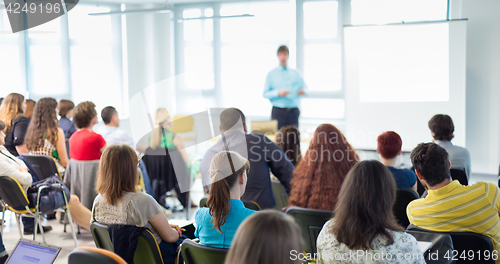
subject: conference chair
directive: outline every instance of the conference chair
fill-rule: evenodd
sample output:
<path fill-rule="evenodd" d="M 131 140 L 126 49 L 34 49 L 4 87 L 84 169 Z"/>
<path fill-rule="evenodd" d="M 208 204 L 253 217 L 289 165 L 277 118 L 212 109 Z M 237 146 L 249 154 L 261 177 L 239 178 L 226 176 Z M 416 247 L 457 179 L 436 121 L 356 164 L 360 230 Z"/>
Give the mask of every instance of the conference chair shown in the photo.
<path fill-rule="evenodd" d="M 187 239 L 181 244 L 181 248 L 179 251 L 177 260 L 177 264 L 181 264 L 180 256 L 182 255 L 183 260 L 185 264 L 223 264 L 228 251 L 228 249 L 217 248 L 213 247 L 204 246 L 200 244 L 194 242 L 191 240 Z"/>
<path fill-rule="evenodd" d="M 271 185 L 274 198 L 276 202 L 275 209 L 280 210 L 288 206 L 288 196 L 283 186 L 279 181 L 275 180 L 271 180 Z"/>
<path fill-rule="evenodd" d="M 38 191 L 37 202 L 34 208 L 29 208 L 29 201 L 25 192 L 17 180 L 9 176 L 0 177 L 0 196 L 7 205 L 9 210 L 15 213 L 16 217 L 16 221 L 21 239 L 23 237 L 21 229 L 20 220 L 20 216 L 34 218 L 35 222 L 33 237 L 35 241 L 38 228 L 39 226 L 43 239 L 44 244 L 46 242 L 42 226 L 41 225 L 41 215 L 48 212 L 40 212 L 40 201 L 42 189 L 50 188 L 62 191 L 65 202 L 65 205 L 57 211 L 64 211 L 69 218 L 73 237 L 76 246 L 78 246 L 74 226 L 69 209 L 67 197 L 61 184 L 55 184 L 40 186 Z M 2 218 L 2 224 L 5 217 L 5 212 Z"/>
<path fill-rule="evenodd" d="M 301 207 L 291 206 L 286 210 L 286 214 L 291 215 L 295 220 L 298 224 L 301 229 L 302 237 L 305 244 L 305 251 L 312 254 L 317 253 L 317 238 L 325 223 L 333 217 L 333 211 L 326 210 L 322 210 L 303 208 Z"/>
<path fill-rule="evenodd" d="M 407 216 L 406 210 L 409 203 L 414 200 L 419 198 L 418 194 L 413 190 L 408 188 L 401 188 L 397 190 L 395 202 L 393 208 L 393 212 L 398 222 L 402 227 L 406 229 L 406 227 L 411 224 L 410 223 Z"/>
<path fill-rule="evenodd" d="M 22 154 L 22 156 L 25 161 L 30 164 L 32 168 L 39 178 L 39 180 L 42 180 L 47 178 L 53 175 L 58 175 L 62 180 L 62 177 L 57 167 L 55 160 L 51 157 L 44 155 L 36 155 Z"/>
<path fill-rule="evenodd" d="M 104 225 L 96 221 L 95 221 L 91 223 L 90 227 L 92 236 L 96 247 L 114 252 L 113 246 L 107 229 L 107 225 Z"/>
<path fill-rule="evenodd" d="M 257 202 L 253 201 L 242 201 L 244 204 L 245 208 L 250 209 L 255 211 L 259 211 L 262 210 L 260 206 L 259 206 Z M 209 198 L 205 197 L 200 200 L 199 205 L 200 208 L 207 207 L 208 207 L 207 204 L 208 199 Z"/>
<path fill-rule="evenodd" d="M 451 176 L 453 180 L 457 180 L 463 185 L 468 186 L 468 181 L 467 176 L 465 172 L 465 170 L 461 169 L 457 169 L 451 168 L 450 171 Z"/>
<path fill-rule="evenodd" d="M 270 134 L 275 134 L 278 130 L 278 121 L 276 120 L 271 120 L 267 121 L 252 121 L 250 122 L 251 128 L 251 133 Z"/>
<path fill-rule="evenodd" d="M 417 231 L 438 234 L 447 234 L 451 237 L 454 249 L 453 252 L 457 254 L 449 257 L 454 259 L 456 264 L 468 263 L 483 264 L 492 264 L 496 262 L 493 258 L 494 253 L 499 254 L 493 250 L 495 250 L 491 238 L 482 234 L 470 232 L 440 232 L 432 231 L 410 225 L 407 231 Z"/>
<path fill-rule="evenodd" d="M 95 264 L 126 264 L 128 263 L 119 256 L 111 251 L 105 250 L 105 249 L 85 247 L 78 247 L 69 254 L 68 260 L 68 264 L 86 264 L 90 263 Z"/>
<path fill-rule="evenodd" d="M 447 234 L 433 233 L 419 231 L 409 230 L 405 233 L 412 234 L 419 243 L 423 242 L 427 242 L 431 243 L 429 248 L 423 252 L 423 256 L 427 264 L 451 264 L 455 262 L 452 257 L 447 256 L 453 256 L 453 245 L 451 237 Z"/>
<path fill-rule="evenodd" d="M 71 194 L 78 196 L 82 204 L 90 210 L 92 209 L 93 204 L 94 200 L 97 195 L 97 191 L 95 189 L 95 185 L 97 180 L 97 176 L 99 164 L 99 160 L 86 161 L 82 161 L 70 159 L 68 165 L 66 169 L 64 180 L 64 184 L 70 189 Z"/>

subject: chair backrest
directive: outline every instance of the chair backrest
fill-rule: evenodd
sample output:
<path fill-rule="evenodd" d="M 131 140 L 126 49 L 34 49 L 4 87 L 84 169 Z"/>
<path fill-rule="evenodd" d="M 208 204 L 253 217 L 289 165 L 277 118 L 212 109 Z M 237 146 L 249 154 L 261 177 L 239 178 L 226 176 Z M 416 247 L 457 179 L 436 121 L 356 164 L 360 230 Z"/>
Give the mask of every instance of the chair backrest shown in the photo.
<path fill-rule="evenodd" d="M 288 196 L 283 186 L 280 182 L 275 180 L 271 180 L 271 183 L 273 195 L 276 202 L 275 209 L 281 210 L 282 209 L 287 206 L 288 206 Z"/>
<path fill-rule="evenodd" d="M 491 239 L 487 236 L 478 233 L 468 232 L 436 232 L 413 226 L 409 226 L 407 230 L 425 232 L 446 234 L 450 235 L 453 243 L 454 251 L 457 255 L 453 256 L 457 264 L 464 263 L 474 263 L 478 264 L 485 263 L 492 264 L 496 261 L 492 258 L 487 258 L 485 254 L 490 254 L 490 256 L 493 256 L 494 247 Z M 475 254 L 468 255 L 469 252 L 475 252 Z M 481 254 L 477 254 L 478 251 Z M 464 258 L 463 256 L 468 256 Z M 462 258 L 460 257 L 462 254 Z"/>
<path fill-rule="evenodd" d="M 24 207 L 29 205 L 29 201 L 24 191 L 18 181 L 13 178 L 9 176 L 0 176 L 0 196 L 4 202 L 8 204 L 12 208 L 20 207 Z"/>
<path fill-rule="evenodd" d="M 40 181 L 56 174 L 60 176 L 61 177 L 55 162 L 53 158 L 45 155 L 36 155 L 22 154 L 24 160 L 30 164 L 32 168 L 38 176 Z"/>
<path fill-rule="evenodd" d="M 151 232 L 146 229 L 141 234 L 138 239 L 138 244 L 134 256 L 134 263 L 137 264 L 147 263 L 154 264 L 163 264 L 163 261 L 158 243 Z"/>
<path fill-rule="evenodd" d="M 393 208 L 393 212 L 398 222 L 402 227 L 406 229 L 406 227 L 411 224 L 410 223 L 407 216 L 406 210 L 409 203 L 414 200 L 419 198 L 418 194 L 413 190 L 408 188 L 399 188 L 401 189 L 397 189 L 396 198 Z"/>
<path fill-rule="evenodd" d="M 431 246 L 424 252 L 423 256 L 426 262 L 426 263 L 443 264 L 451 264 L 455 262 L 451 256 L 453 256 L 453 243 L 450 235 L 446 234 L 425 232 L 412 230 L 405 231 L 415 237 L 418 242 L 430 242 Z"/>
<path fill-rule="evenodd" d="M 270 120 L 268 121 L 251 121 L 251 133 L 258 133 L 262 134 L 269 133 L 274 134 L 277 132 L 278 128 L 278 121 L 276 120 Z"/>
<path fill-rule="evenodd" d="M 463 185 L 468 186 L 468 181 L 467 176 L 464 169 L 456 169 L 452 168 L 451 170 L 450 168 L 450 173 L 453 180 L 457 180 Z"/>
<path fill-rule="evenodd" d="M 247 209 L 250 209 L 256 211 L 260 211 L 261 209 L 260 205 L 254 201 L 242 201 Z M 205 197 L 200 200 L 199 205 L 200 208 L 204 207 L 208 207 L 207 204 L 208 199 L 209 198 Z"/>
<path fill-rule="evenodd" d="M 99 248 L 105 249 L 110 251 L 114 251 L 113 247 L 109 233 L 107 229 L 107 225 L 102 224 L 95 221 L 96 222 L 92 222 L 90 226 L 91 230 L 90 230 L 95 243 L 96 247 Z"/>
<path fill-rule="evenodd" d="M 64 184 L 70 189 L 71 193 L 79 197 L 82 204 L 89 209 L 92 209 L 93 203 L 98 193 L 95 188 L 96 181 L 98 176 L 99 160 L 83 161 L 71 159 L 70 160 L 66 169 L 64 180 Z"/>
<path fill-rule="evenodd" d="M 111 251 L 105 250 L 105 249 L 85 247 L 79 247 L 71 252 L 68 258 L 68 264 L 86 264 L 90 263 L 95 264 L 126 264 L 125 260 L 124 260 L 119 256 Z"/>
<path fill-rule="evenodd" d="M 204 246 L 200 244 L 194 242 L 188 239 L 185 239 L 181 246 L 181 252 L 183 259 L 186 264 L 223 264 L 228 251 L 228 249 L 224 249 Z"/>
<path fill-rule="evenodd" d="M 290 206 L 286 211 L 286 213 L 292 216 L 298 224 L 301 229 L 302 235 L 303 240 L 305 244 L 305 252 L 313 254 L 317 252 L 317 243 L 316 245 L 317 238 L 321 230 L 326 222 L 331 219 L 333 215 L 333 211 L 325 210 L 320 210 L 304 208 L 294 206 Z"/>

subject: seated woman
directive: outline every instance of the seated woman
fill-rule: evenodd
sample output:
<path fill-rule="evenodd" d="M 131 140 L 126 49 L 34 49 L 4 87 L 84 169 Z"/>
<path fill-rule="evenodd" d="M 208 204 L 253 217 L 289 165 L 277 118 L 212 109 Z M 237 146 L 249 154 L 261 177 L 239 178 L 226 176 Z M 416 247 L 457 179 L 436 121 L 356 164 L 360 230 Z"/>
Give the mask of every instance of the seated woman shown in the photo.
<path fill-rule="evenodd" d="M 70 137 L 69 141 L 70 157 L 75 160 L 83 161 L 94 160 L 99 160 L 103 151 L 106 147 L 106 142 L 102 136 L 92 131 L 93 126 L 98 123 L 97 114 L 95 108 L 95 104 L 89 101 L 80 103 L 76 106 L 73 113 L 74 115 L 73 120 L 78 130 Z"/>
<path fill-rule="evenodd" d="M 92 209 L 92 222 L 97 221 L 102 224 L 109 225 L 113 224 L 126 225 L 133 225 L 147 228 L 151 231 L 158 242 L 164 263 L 174 263 L 177 248 L 182 241 L 180 228 L 175 225 L 170 225 L 159 204 L 148 194 L 136 191 L 136 187 L 138 179 L 138 158 L 136 153 L 130 146 L 124 145 L 111 145 L 104 152 L 100 161 L 98 177 L 96 188 L 99 193 L 95 199 Z"/>
<path fill-rule="evenodd" d="M 68 140 L 72 135 L 77 130 L 73 122 L 69 119 L 73 117 L 73 110 L 75 106 L 73 102 L 69 100 L 63 100 L 65 99 L 61 100 L 60 100 L 57 108 L 60 116 L 59 126 L 62 128 L 65 136 L 65 139 Z"/>
<path fill-rule="evenodd" d="M 6 149 L 13 155 L 17 157 L 24 153 L 28 153 L 28 149 L 26 148 L 25 139 L 26 132 L 30 122 L 28 118 L 24 116 L 25 108 L 25 99 L 23 95 L 16 93 L 10 93 L 3 101 L 0 107 L 0 120 L 4 122 L 5 126 L 4 131 L 5 135 L 5 140 L 4 144 Z"/>
<path fill-rule="evenodd" d="M 404 263 L 425 263 L 422 253 L 416 240 L 412 235 L 405 233 L 403 228 L 398 225 L 392 210 L 396 195 L 396 184 L 390 171 L 380 162 L 373 160 L 368 160 L 356 164 L 347 175 L 339 195 L 335 211 L 335 216 L 324 225 L 317 239 L 318 264 L 337 263 L 372 263 L 376 262 L 373 256 L 383 254 L 388 257 L 392 253 L 392 260 L 385 259 L 384 263 L 402 263 L 395 258 L 400 254 L 404 255 L 409 254 L 413 258 L 405 259 Z M 361 249 L 365 254 L 361 257 L 342 262 L 334 257 L 352 254 L 356 254 Z"/>
<path fill-rule="evenodd" d="M 322 124 L 316 130 L 314 134 L 309 147 L 302 160 L 297 167 L 294 173 L 294 177 L 291 182 L 291 191 L 288 203 L 289 206 L 296 206 L 313 209 L 329 210 L 333 210 L 337 201 L 337 197 L 347 172 L 360 160 L 355 150 L 349 143 L 343 134 L 334 126 L 330 124 Z"/>
<path fill-rule="evenodd" d="M 237 231 L 231 247 L 225 260 L 225 264 L 289 264 L 294 263 L 296 264 L 303 263 L 296 255 L 303 253 L 303 248 L 300 228 L 291 217 L 281 212 L 275 211 L 268 211 L 254 214 L 246 219 L 240 226 Z"/>
<path fill-rule="evenodd" d="M 5 135 L 3 131 L 5 125 L 1 120 L 0 122 L 0 177 L 5 176 L 11 176 L 19 182 L 25 191 L 32 185 L 32 177 L 23 161 L 15 157 L 3 146 L 5 142 Z M 71 215 L 76 224 L 90 231 L 90 220 L 91 212 L 81 204 L 77 196 L 72 194 L 69 201 L 70 211 Z M 33 233 L 34 225 L 34 221 L 25 221 L 24 219 L 33 219 L 23 217 L 23 220 L 25 234 Z M 53 229 L 44 227 L 44 232 Z"/>
<path fill-rule="evenodd" d="M 152 149 L 162 148 L 175 149 L 179 150 L 185 163 L 189 165 L 189 156 L 184 148 L 183 141 L 179 134 L 177 134 L 169 130 L 172 125 L 172 119 L 168 110 L 164 108 L 160 108 L 156 110 L 154 117 L 155 125 L 151 135 L 149 146 Z"/>
<path fill-rule="evenodd" d="M 417 178 L 415 173 L 410 169 L 405 168 L 401 169 L 395 167 L 397 159 L 401 154 L 402 139 L 396 132 L 388 131 L 378 136 L 377 141 L 377 152 L 380 156 L 381 163 L 385 165 L 390 170 L 393 175 L 396 182 L 397 188 L 410 188 L 417 192 Z"/>
<path fill-rule="evenodd" d="M 24 116 L 31 120 L 32 118 L 33 113 L 36 102 L 37 101 L 35 101 L 31 99 L 27 99 L 25 102 L 25 111 Z"/>
<path fill-rule="evenodd" d="M 207 203 L 208 208 L 202 208 L 198 210 L 195 217 L 196 227 L 195 236 L 199 238 L 202 245 L 220 248 L 229 248 L 238 227 L 244 219 L 255 212 L 255 211 L 246 208 L 240 198 L 245 192 L 247 181 L 247 171 L 249 168 L 249 161 L 236 152 L 228 151 L 224 151 L 217 154 L 212 160 L 210 168 L 212 181 L 209 195 Z"/>
<path fill-rule="evenodd" d="M 276 142 L 280 148 L 284 151 L 285 154 L 296 168 L 302 158 L 301 154 L 300 145 L 300 133 L 296 127 L 289 126 L 285 126 L 280 129 L 276 136 Z"/>
<path fill-rule="evenodd" d="M 39 155 L 44 155 L 52 157 L 55 161 L 61 176 L 64 172 L 69 160 L 67 155 L 64 132 L 59 126 L 57 119 L 57 101 L 52 98 L 41 98 L 36 104 L 33 113 L 31 123 L 28 128 L 26 138 L 26 144 L 30 154 Z"/>

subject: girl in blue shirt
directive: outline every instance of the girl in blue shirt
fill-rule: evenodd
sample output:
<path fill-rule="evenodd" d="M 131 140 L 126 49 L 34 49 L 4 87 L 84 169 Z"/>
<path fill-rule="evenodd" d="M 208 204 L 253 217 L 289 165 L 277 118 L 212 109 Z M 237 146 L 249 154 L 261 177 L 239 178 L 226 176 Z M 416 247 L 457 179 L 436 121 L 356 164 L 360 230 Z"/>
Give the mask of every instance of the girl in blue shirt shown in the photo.
<path fill-rule="evenodd" d="M 236 152 L 228 151 L 224 151 L 218 153 L 212 160 L 210 167 L 211 182 L 211 186 L 207 204 L 208 208 L 202 208 L 196 213 L 195 220 L 197 227 L 194 235 L 199 238 L 202 245 L 220 248 L 229 248 L 238 227 L 244 219 L 256 211 L 245 208 L 243 202 L 239 199 L 245 192 L 247 181 L 247 171 L 249 168 L 249 161 Z"/>

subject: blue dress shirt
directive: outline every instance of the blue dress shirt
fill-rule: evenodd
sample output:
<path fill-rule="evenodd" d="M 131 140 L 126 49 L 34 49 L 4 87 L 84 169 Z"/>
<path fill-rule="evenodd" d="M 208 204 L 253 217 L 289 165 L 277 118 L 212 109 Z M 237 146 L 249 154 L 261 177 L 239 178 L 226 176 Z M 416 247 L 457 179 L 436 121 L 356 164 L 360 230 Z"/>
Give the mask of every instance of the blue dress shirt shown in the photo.
<path fill-rule="evenodd" d="M 298 107 L 300 100 L 301 96 L 298 95 L 298 93 L 303 87 L 307 94 L 307 87 L 300 73 L 296 70 L 285 67 L 280 65 L 274 69 L 269 72 L 266 78 L 266 82 L 263 94 L 264 97 L 270 100 L 273 106 L 283 108 L 294 108 Z M 279 90 L 286 90 L 290 92 L 287 95 L 282 97 L 279 96 Z"/>
<path fill-rule="evenodd" d="M 66 140 L 68 140 L 71 136 L 77 130 L 74 124 L 71 120 L 66 117 L 61 117 L 61 118 L 59 121 L 59 125 L 62 130 L 63 130 L 65 137 Z"/>
<path fill-rule="evenodd" d="M 227 215 L 225 224 L 220 227 L 222 234 L 213 228 L 212 217 L 209 212 L 209 208 L 200 208 L 195 215 L 196 230 L 194 235 L 199 238 L 202 245 L 207 246 L 221 248 L 229 248 L 236 232 L 240 224 L 250 215 L 256 212 L 252 210 L 245 208 L 243 202 L 232 198 L 230 201 L 231 206 L 228 215 Z"/>
<path fill-rule="evenodd" d="M 414 186 L 417 180 L 416 174 L 411 170 L 407 168 L 403 168 L 401 169 L 390 166 L 386 167 L 390 170 L 394 177 L 397 187 L 398 188 L 410 188 Z"/>

